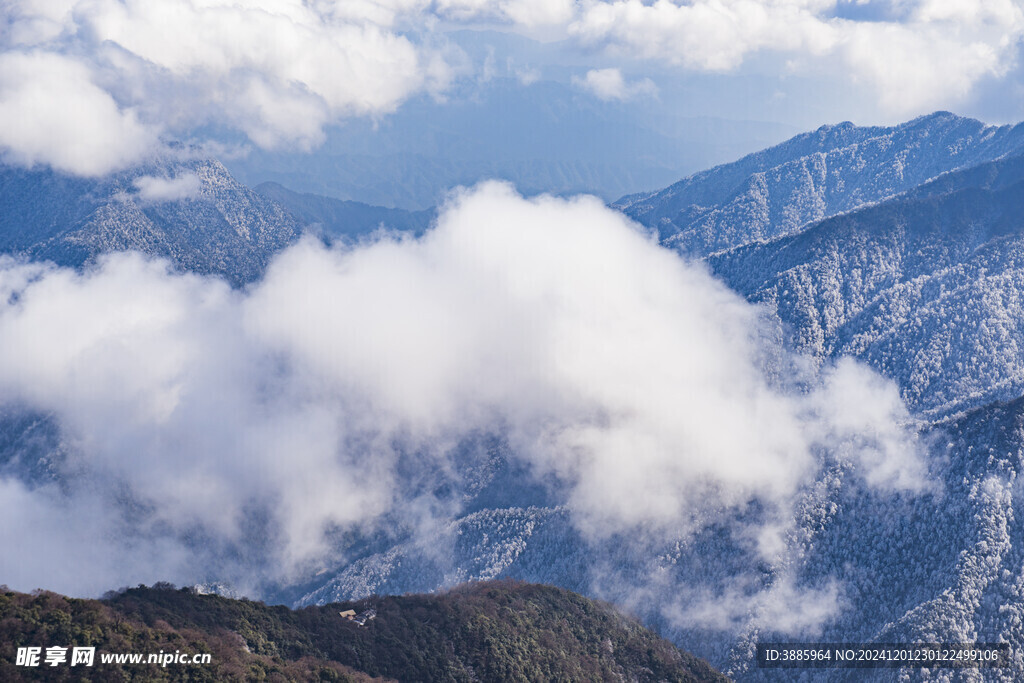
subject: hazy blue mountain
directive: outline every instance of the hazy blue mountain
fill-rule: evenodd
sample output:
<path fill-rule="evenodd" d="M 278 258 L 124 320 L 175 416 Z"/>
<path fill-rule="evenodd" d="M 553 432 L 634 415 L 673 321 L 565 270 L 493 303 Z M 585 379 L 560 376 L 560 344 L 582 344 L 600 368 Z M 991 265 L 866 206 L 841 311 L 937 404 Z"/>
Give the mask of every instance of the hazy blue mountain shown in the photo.
<path fill-rule="evenodd" d="M 942 111 L 893 127 L 859 127 L 847 122 L 799 135 L 779 145 L 689 177 L 660 191 L 623 197 L 614 204 L 640 223 L 657 229 L 664 243 L 686 254 L 701 256 L 733 247 L 794 232 L 806 224 L 894 196 L 949 171 L 973 166 L 1024 149 L 1024 125 L 995 127 Z"/>
<path fill-rule="evenodd" d="M 326 143 L 310 154 L 256 150 L 226 162 L 234 175 L 251 186 L 271 180 L 297 191 L 391 207 L 416 210 L 437 206 L 451 188 L 493 177 L 513 181 L 523 193 L 594 193 L 608 201 L 627 193 L 662 186 L 687 173 L 724 161 L 788 136 L 793 131 L 777 124 L 697 118 L 674 121 L 653 102 L 604 102 L 566 82 L 542 79 L 524 86 L 517 78 L 503 75 L 450 92 L 443 105 L 425 97 L 408 102 L 398 111 L 378 121 L 355 121 L 328 130 Z"/>
<path fill-rule="evenodd" d="M 413 212 L 397 209 L 392 209 L 312 194 L 295 192 L 277 183 L 265 182 L 253 188 L 257 193 L 275 202 L 286 210 L 308 229 L 316 229 L 327 239 L 354 239 L 371 234 L 383 225 L 389 229 L 418 234 L 423 233 L 436 215 L 436 211 L 428 210 Z"/>

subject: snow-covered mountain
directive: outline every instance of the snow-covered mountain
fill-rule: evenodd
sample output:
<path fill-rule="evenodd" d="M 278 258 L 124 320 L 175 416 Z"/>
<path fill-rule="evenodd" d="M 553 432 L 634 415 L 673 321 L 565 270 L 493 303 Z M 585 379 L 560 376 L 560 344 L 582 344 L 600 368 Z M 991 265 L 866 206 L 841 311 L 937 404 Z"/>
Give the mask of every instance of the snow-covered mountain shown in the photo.
<path fill-rule="evenodd" d="M 1024 351 L 1020 347 L 1024 325 L 1024 307 L 1021 300 L 1024 269 L 1024 157 L 1012 157 L 946 175 L 894 199 L 817 223 L 800 232 L 771 241 L 746 245 L 708 258 L 709 267 L 732 287 L 752 301 L 765 302 L 793 331 L 798 347 L 819 359 L 854 355 L 897 381 L 908 404 L 925 414 L 943 414 L 1000 399 L 1013 399 L 1024 393 Z"/>
<path fill-rule="evenodd" d="M 1024 317 L 1020 296 L 1024 283 L 1024 159 L 1016 155 L 1024 128 L 995 128 L 940 113 L 891 129 L 825 128 L 653 194 L 620 201 L 627 213 L 659 227 L 664 243 L 689 254 L 715 252 L 705 260 L 712 271 L 750 300 L 762 304 L 786 326 L 795 346 L 820 363 L 846 356 L 858 357 L 894 380 L 921 425 L 937 488 L 920 494 L 872 492 L 848 465 L 833 463 L 806 494 L 778 560 L 754 566 L 725 528 L 711 528 L 676 544 L 651 545 L 638 539 L 587 540 L 574 531 L 564 510 L 551 506 L 473 510 L 427 541 L 412 539 L 375 551 L 344 567 L 299 602 L 316 603 L 380 591 L 425 590 L 456 580 L 506 575 L 559 584 L 624 603 L 681 642 L 741 680 L 778 680 L 777 675 L 751 667 L 753 646 L 762 639 L 793 639 L 793 630 L 771 625 L 780 618 L 775 600 L 805 603 L 810 595 L 837 599 L 839 614 L 805 637 L 827 641 L 1007 641 L 1018 651 L 1024 644 L 1020 620 L 1024 531 L 1014 509 L 1020 494 L 1016 480 L 1024 449 L 1024 356 L 1020 350 Z M 717 595 L 713 610 L 738 601 L 740 618 L 694 622 L 696 594 Z M 1024 669 L 1023 661 L 988 678 L 1015 681 Z M 843 680 L 836 672 L 807 672 L 808 680 Z M 899 672 L 875 671 L 883 680 Z M 695 592 L 679 596 L 679 585 Z"/>
<path fill-rule="evenodd" d="M 168 259 L 182 269 L 202 274 L 218 274 L 237 284 L 259 278 L 271 255 L 298 237 L 302 229 L 298 221 L 276 204 L 237 182 L 218 161 L 208 160 L 158 162 L 109 177 L 88 180 L 48 171 L 3 167 L 0 172 L 0 251 L 78 267 L 102 253 L 132 249 Z"/>
<path fill-rule="evenodd" d="M 103 253 L 132 250 L 167 259 L 181 270 L 223 277 L 237 286 L 260 278 L 271 257 L 308 230 L 328 240 L 357 238 L 380 227 L 422 233 L 434 215 L 430 212 L 413 213 L 292 192 L 272 183 L 252 190 L 235 179 L 219 161 L 208 159 L 166 159 L 103 178 L 81 178 L 44 170 L 0 166 L 0 252 L 77 268 Z"/>
<path fill-rule="evenodd" d="M 736 161 L 698 173 L 659 191 L 626 196 L 614 203 L 630 217 L 657 230 L 665 244 L 687 254 L 701 256 L 755 241 L 788 234 L 809 223 L 891 197 L 948 171 L 972 166 L 1024 149 L 1024 125 L 994 127 L 942 111 L 893 127 L 858 127 L 848 122 L 820 128 Z"/>
<path fill-rule="evenodd" d="M 1024 126 L 994 128 L 942 112 L 891 128 L 826 127 L 653 193 L 623 198 L 617 206 L 658 231 L 665 245 L 703 259 L 708 269 L 779 322 L 794 347 L 820 367 L 850 355 L 895 381 L 919 428 L 934 488 L 914 492 L 874 490 L 851 462 L 824 457 L 821 473 L 792 509 L 793 521 L 770 558 L 753 556 L 733 528 L 764 513 L 750 508 L 688 535 L 586 537 L 573 523 L 571 510 L 525 467 L 517 464 L 498 434 L 482 448 L 466 448 L 448 522 L 428 528 L 399 528 L 346 540 L 346 560 L 273 595 L 302 606 L 388 593 L 433 590 L 459 582 L 508 576 L 552 584 L 622 603 L 686 647 L 740 680 L 780 680 L 752 666 L 752 649 L 759 640 L 800 638 L 841 641 L 1005 641 L 1024 653 L 1024 529 L 1018 512 L 1024 435 Z M 245 282 L 257 277 L 271 255 L 311 223 L 344 222 L 343 203 L 265 187 L 263 197 L 234 182 L 216 162 L 190 162 L 94 181 L 9 169 L 0 174 L 4 251 L 76 265 L 103 251 L 129 247 L 170 258 L 181 267 Z M 0 418 L 0 473 L 26 480 L 50 477 L 63 445 L 52 417 L 7 407 Z M 422 492 L 447 485 L 443 478 L 414 472 Z M 990 677 L 1010 681 L 1024 676 L 1024 654 L 1013 668 Z M 832 671 L 807 672 L 806 680 L 843 679 Z M 387 214 L 396 222 L 425 219 L 417 214 Z M 383 213 L 355 207 L 375 223 Z"/>

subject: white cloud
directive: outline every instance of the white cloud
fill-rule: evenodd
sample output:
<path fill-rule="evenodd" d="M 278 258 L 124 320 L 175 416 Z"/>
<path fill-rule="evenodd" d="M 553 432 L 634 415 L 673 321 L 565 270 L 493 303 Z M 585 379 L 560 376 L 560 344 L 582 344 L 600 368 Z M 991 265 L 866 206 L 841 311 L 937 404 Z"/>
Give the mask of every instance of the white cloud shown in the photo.
<path fill-rule="evenodd" d="M 826 67 L 842 79 L 863 82 L 875 89 L 881 106 L 889 112 L 902 114 L 961 101 L 981 78 L 1004 75 L 1013 65 L 1016 49 L 1024 38 L 1024 8 L 1010 0 L 954 2 L 935 0 L 884 3 L 898 19 L 859 21 L 836 17 L 837 0 L 696 0 L 683 4 L 662 0 L 646 4 L 639 0 L 589 1 L 568 27 L 569 33 L 588 45 L 601 46 L 614 54 L 665 61 L 688 69 L 716 72 L 732 71 L 758 53 L 771 52 L 792 55 L 806 69 Z M 835 59 L 825 65 L 818 60 L 824 57 Z"/>
<path fill-rule="evenodd" d="M 58 3 L 22 1 L 4 6 L 7 29 L 4 88 L 0 96 L 4 124 L 21 124 L 21 129 L 0 139 L 13 161 L 46 163 L 72 173 L 99 174 L 129 166 L 157 146 L 156 133 L 166 131 L 180 137 L 209 122 L 235 126 L 261 147 L 295 146 L 307 149 L 322 142 L 324 125 L 350 116 L 379 116 L 392 111 L 413 93 L 444 90 L 452 71 L 434 49 L 415 44 L 393 27 L 400 17 L 424 11 L 423 2 L 304 3 L 297 0 L 265 0 L 242 4 L 224 1 L 184 3 L 173 0 L 94 0 Z M 53 143 L 42 132 L 57 130 Z"/>
<path fill-rule="evenodd" d="M 930 487 L 924 465 L 918 455 L 920 450 L 910 414 L 899 396 L 897 385 L 846 357 L 827 373 L 822 389 L 812 395 L 811 405 L 826 432 L 816 437 L 824 443 L 841 444 L 840 450 L 859 466 L 867 483 L 879 489 L 896 490 L 922 490 Z"/>
<path fill-rule="evenodd" d="M 134 180 L 133 184 L 138 191 L 137 197 L 144 202 L 154 202 L 177 201 L 197 196 L 201 188 L 199 177 L 193 173 L 188 173 L 169 178 L 154 176 L 140 176 Z"/>
<path fill-rule="evenodd" d="M 518 70 L 515 72 L 517 80 L 522 86 L 527 87 L 535 83 L 541 79 L 541 72 L 536 69 L 525 68 Z"/>
<path fill-rule="evenodd" d="M 574 77 L 573 82 L 576 86 L 588 91 L 603 100 L 626 100 L 641 95 L 657 95 L 657 89 L 654 83 L 649 79 L 644 79 L 631 83 L 627 83 L 620 70 L 615 68 L 589 70 L 584 77 Z"/>
<path fill-rule="evenodd" d="M 649 4 L 634 0 L 617 0 L 613 2 L 588 2 L 568 31 L 586 43 L 603 43 L 614 49 L 646 58 L 662 59 L 689 68 L 713 71 L 726 71 L 738 67 L 746 56 L 761 49 L 819 52 L 827 50 L 835 41 L 832 25 L 817 14 L 835 3 L 818 0 L 775 0 L 768 2 L 749 0 L 699 0 L 684 5 L 662 0 Z"/>
<path fill-rule="evenodd" d="M 704 593 L 698 596 L 687 596 L 686 601 L 676 601 L 662 610 L 664 614 L 676 627 L 689 628 L 696 626 L 726 633 L 752 630 L 812 637 L 820 633 L 822 627 L 839 615 L 844 606 L 840 585 L 834 579 L 821 587 L 798 587 L 788 575 L 763 588 L 735 583 L 719 594 Z"/>
<path fill-rule="evenodd" d="M 886 113 L 907 114 L 963 101 L 979 81 L 1008 74 L 1024 35 L 1024 8 L 1012 0 L 951 2 L 947 0 L 888 1 L 875 22 L 843 18 L 844 0 L 655 0 L 558 0 L 363 0 L 356 2 L 281 0 L 182 2 L 175 0 L 18 0 L 3 4 L 4 30 L 0 43 L 3 72 L 0 94 L 0 142 L 8 160 L 23 164 L 44 163 L 69 172 L 94 175 L 130 166 L 158 146 L 159 135 L 184 139 L 210 123 L 240 130 L 258 147 L 312 149 L 323 141 L 325 127 L 349 117 L 384 117 L 418 92 L 441 96 L 461 71 L 465 56 L 448 49 L 444 32 L 454 27 L 480 27 L 532 34 L 574 45 L 584 57 L 599 49 L 601 63 L 622 59 L 621 65 L 590 71 L 579 84 L 610 100 L 654 90 L 650 81 L 619 84 L 614 75 L 637 59 L 664 62 L 686 70 L 730 72 L 761 55 L 777 54 L 789 69 L 861 84 L 873 91 Z"/>
<path fill-rule="evenodd" d="M 1024 35 L 1024 14 L 1020 14 L 1005 26 L 993 26 L 983 23 L 950 26 L 946 21 L 936 23 L 923 21 L 909 24 L 883 23 L 867 23 L 847 26 L 838 53 L 849 67 L 853 80 L 866 83 L 878 93 L 879 103 L 886 110 L 902 114 L 962 101 L 978 81 L 989 76 L 1002 76 L 1013 66 L 1014 50 Z"/>
<path fill-rule="evenodd" d="M 48 164 L 57 169 L 85 175 L 98 175 L 139 161 L 149 154 L 156 141 L 158 129 L 141 122 L 137 110 L 122 107 L 103 89 L 96 85 L 94 75 L 86 65 L 69 57 L 38 51 L 0 53 L 0 148 L 6 161 L 27 165 Z"/>
<path fill-rule="evenodd" d="M 166 265 L 133 255 L 114 255 L 84 274 L 42 266 L 0 262 L 0 400 L 30 405 L 58 417 L 69 458 L 60 467 L 69 491 L 11 489 L 32 501 L 12 511 L 0 543 L 21 549 L 0 559 L 0 573 L 73 593 L 124 580 L 104 563 L 79 568 L 79 583 L 52 567 L 50 550 L 28 531 L 49 525 L 54 505 L 91 522 L 74 527 L 117 555 L 158 544 L 244 585 L 287 576 L 337 556 L 331 540 L 337 531 L 365 527 L 386 512 L 422 525 L 422 504 L 407 476 L 460 476 L 447 462 L 452 447 L 473 434 L 500 433 L 569 506 L 578 527 L 595 538 L 638 528 L 676 538 L 756 501 L 767 510 L 767 524 L 783 525 L 796 496 L 815 479 L 823 452 L 860 465 L 866 481 L 889 489 L 920 489 L 924 470 L 893 387 L 862 367 L 840 367 L 810 396 L 792 392 L 768 378 L 800 364 L 767 340 L 760 312 L 718 283 L 699 266 L 684 262 L 595 198 L 521 198 L 503 184 L 490 183 L 454 196 L 433 230 L 418 239 L 385 237 L 369 245 L 331 250 L 309 239 L 278 256 L 263 281 L 244 293 L 213 279 L 167 274 Z M 198 580 L 184 561 L 166 565 L 169 581 Z M 900 459 L 889 461 L 891 441 L 907 449 Z M 848 401 L 868 404 L 850 415 Z"/>
<path fill-rule="evenodd" d="M 437 0 L 436 5 L 442 15 L 448 18 L 459 20 L 495 19 L 528 28 L 563 24 L 571 20 L 575 9 L 573 0 Z"/>

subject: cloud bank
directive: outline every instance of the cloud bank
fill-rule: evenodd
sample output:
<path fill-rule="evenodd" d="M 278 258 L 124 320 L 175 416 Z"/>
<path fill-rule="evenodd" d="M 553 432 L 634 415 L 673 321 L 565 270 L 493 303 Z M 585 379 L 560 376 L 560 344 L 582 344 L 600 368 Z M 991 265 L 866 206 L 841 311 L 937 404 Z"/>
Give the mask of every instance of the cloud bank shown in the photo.
<path fill-rule="evenodd" d="M 431 504 L 419 483 L 441 472 L 457 481 L 452 459 L 461 444 L 482 434 L 498 434 L 570 510 L 577 528 L 594 539 L 638 530 L 677 538 L 753 504 L 764 510 L 771 525 L 785 525 L 795 500 L 829 457 L 849 463 L 869 486 L 917 491 L 929 485 L 912 424 L 892 384 L 851 361 L 815 377 L 776 342 L 761 313 L 693 264 L 686 263 L 594 197 L 523 199 L 505 184 L 489 183 L 455 195 L 422 238 L 383 237 L 367 245 L 329 249 L 309 238 L 278 256 L 262 281 L 242 293 L 215 279 L 169 274 L 166 264 L 133 254 L 115 254 L 85 274 L 38 264 L 0 262 L 0 405 L 27 406 L 60 422 L 64 457 L 55 459 L 56 482 L 9 475 L 3 480 L 3 546 L 20 549 L 0 559 L 0 575 L 15 588 L 45 587 L 81 595 L 137 581 L 229 579 L 245 587 L 289 579 L 339 559 L 339 535 L 405 515 L 417 526 Z M 76 572 L 66 572 L 54 557 L 75 558 Z"/>
<path fill-rule="evenodd" d="M 905 116 L 962 102 L 981 80 L 1002 78 L 1013 68 L 1024 37 L 1024 9 L 1015 0 L 877 0 L 699 0 L 683 1 L 595 0 L 544 2 L 533 0 L 381 0 L 363 2 L 259 0 L 242 4 L 220 0 L 198 3 L 176 0 L 13 0 L 0 8 L 0 150 L 7 161 L 26 165 L 45 164 L 76 174 L 99 175 L 135 164 L 160 148 L 162 138 L 203 142 L 201 129 L 236 131 L 257 147 L 309 150 L 323 142 L 326 127 L 353 117 L 382 118 L 418 93 L 442 97 L 454 81 L 481 69 L 448 41 L 447 30 L 482 27 L 564 41 L 579 59 L 595 62 L 580 82 L 605 99 L 621 99 L 649 85 L 616 80 L 621 69 L 655 63 L 688 71 L 724 73 L 752 64 L 784 74 L 809 74 L 867 88 L 887 115 Z"/>

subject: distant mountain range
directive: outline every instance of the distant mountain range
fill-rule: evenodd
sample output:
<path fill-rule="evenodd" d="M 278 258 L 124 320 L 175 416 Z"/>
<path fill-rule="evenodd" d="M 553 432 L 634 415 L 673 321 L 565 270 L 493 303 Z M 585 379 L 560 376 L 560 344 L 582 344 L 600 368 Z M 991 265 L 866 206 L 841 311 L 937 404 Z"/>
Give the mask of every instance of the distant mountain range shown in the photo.
<path fill-rule="evenodd" d="M 128 588 L 101 601 L 73 599 L 42 591 L 31 595 L 0 591 L 0 677 L 5 681 L 68 679 L 83 673 L 95 680 L 296 681 L 407 681 L 440 682 L 565 680 L 709 683 L 728 680 L 703 661 L 684 652 L 610 606 L 558 588 L 507 582 L 491 582 L 462 586 L 443 594 L 381 597 L 296 611 L 165 586 Z M 18 647 L 62 648 L 95 647 L 93 666 L 16 666 Z M 210 654 L 209 664 L 103 664 L 102 655 L 162 653 Z M 341 615 L 351 609 L 356 614 L 374 615 L 361 625 Z"/>
<path fill-rule="evenodd" d="M 270 180 L 300 192 L 417 211 L 438 205 L 450 188 L 495 178 L 511 181 L 524 193 L 550 192 L 556 194 L 591 193 L 609 201 L 626 193 L 663 185 L 682 175 L 737 156 L 792 135 L 793 130 L 777 124 L 695 117 L 683 120 L 668 115 L 667 107 L 653 98 L 643 106 L 603 101 L 567 83 L 542 79 L 524 86 L 515 76 L 498 76 L 449 93 L 443 105 L 428 97 L 416 98 L 382 120 L 353 121 L 327 130 L 327 140 L 315 153 L 253 150 L 224 162 L 241 181 L 254 186 Z"/>
<path fill-rule="evenodd" d="M 614 205 L 656 233 L 664 245 L 703 263 L 726 284 L 778 320 L 794 346 L 820 365 L 851 355 L 895 381 L 921 431 L 942 494 L 883 495 L 867 490 L 847 467 L 832 466 L 797 513 L 798 527 L 787 540 L 802 587 L 819 588 L 835 577 L 841 582 L 843 611 L 812 637 L 828 641 L 1004 641 L 1024 653 L 1024 531 L 1018 483 L 1024 448 L 1024 125 L 995 127 L 941 112 L 894 127 L 826 126 L 740 160 L 690 176 L 663 190 L 624 197 Z M 430 541 L 407 534 L 363 540 L 347 563 L 268 597 L 299 605 L 320 605 L 385 593 L 424 592 L 470 580 L 515 576 L 626 603 L 650 625 L 741 680 L 779 680 L 752 666 L 751 650 L 757 641 L 790 636 L 762 625 L 707 627 L 672 619 L 665 608 L 680 596 L 665 585 L 719 589 L 736 576 L 754 573 L 769 587 L 785 568 L 766 564 L 746 567 L 727 529 L 711 528 L 674 547 L 645 547 L 625 538 L 596 542 L 580 537 L 563 509 L 514 465 L 499 443 L 473 473 L 464 508 L 432 539 L 452 552 L 440 557 Z M 311 229 L 328 239 L 357 239 L 381 225 L 419 233 L 433 214 L 393 210 L 294 192 L 270 183 L 249 191 L 214 161 L 189 161 L 150 168 L 101 180 L 77 180 L 42 171 L 4 169 L 0 176 L 0 250 L 77 266 L 105 251 L 130 247 L 169 258 L 180 268 L 223 275 L 237 285 L 257 279 L 273 253 Z M 0 463 L 18 463 L 19 477 L 47 476 L 47 457 L 59 457 L 59 442 L 49 418 L 7 410 L 0 422 Z M 191 196 L 170 200 L 144 199 L 139 177 L 178 178 L 191 174 L 199 180 Z M 1024 658 L 1001 678 L 1015 681 L 1024 675 Z M 625 586 L 637 577 L 650 582 L 632 593 Z M 829 672 L 808 673 L 807 680 L 829 680 Z M 888 670 L 874 678 L 898 678 L 900 670 Z M 364 668 L 371 675 L 392 675 L 379 668 Z"/>
<path fill-rule="evenodd" d="M 294 192 L 277 183 L 266 182 L 254 187 L 256 193 L 277 203 L 308 229 L 312 229 L 330 240 L 358 239 L 370 234 L 382 226 L 388 229 L 406 232 L 417 235 L 425 231 L 436 214 L 435 210 L 408 211 L 368 205 L 360 202 L 341 200 L 314 194 Z"/>

